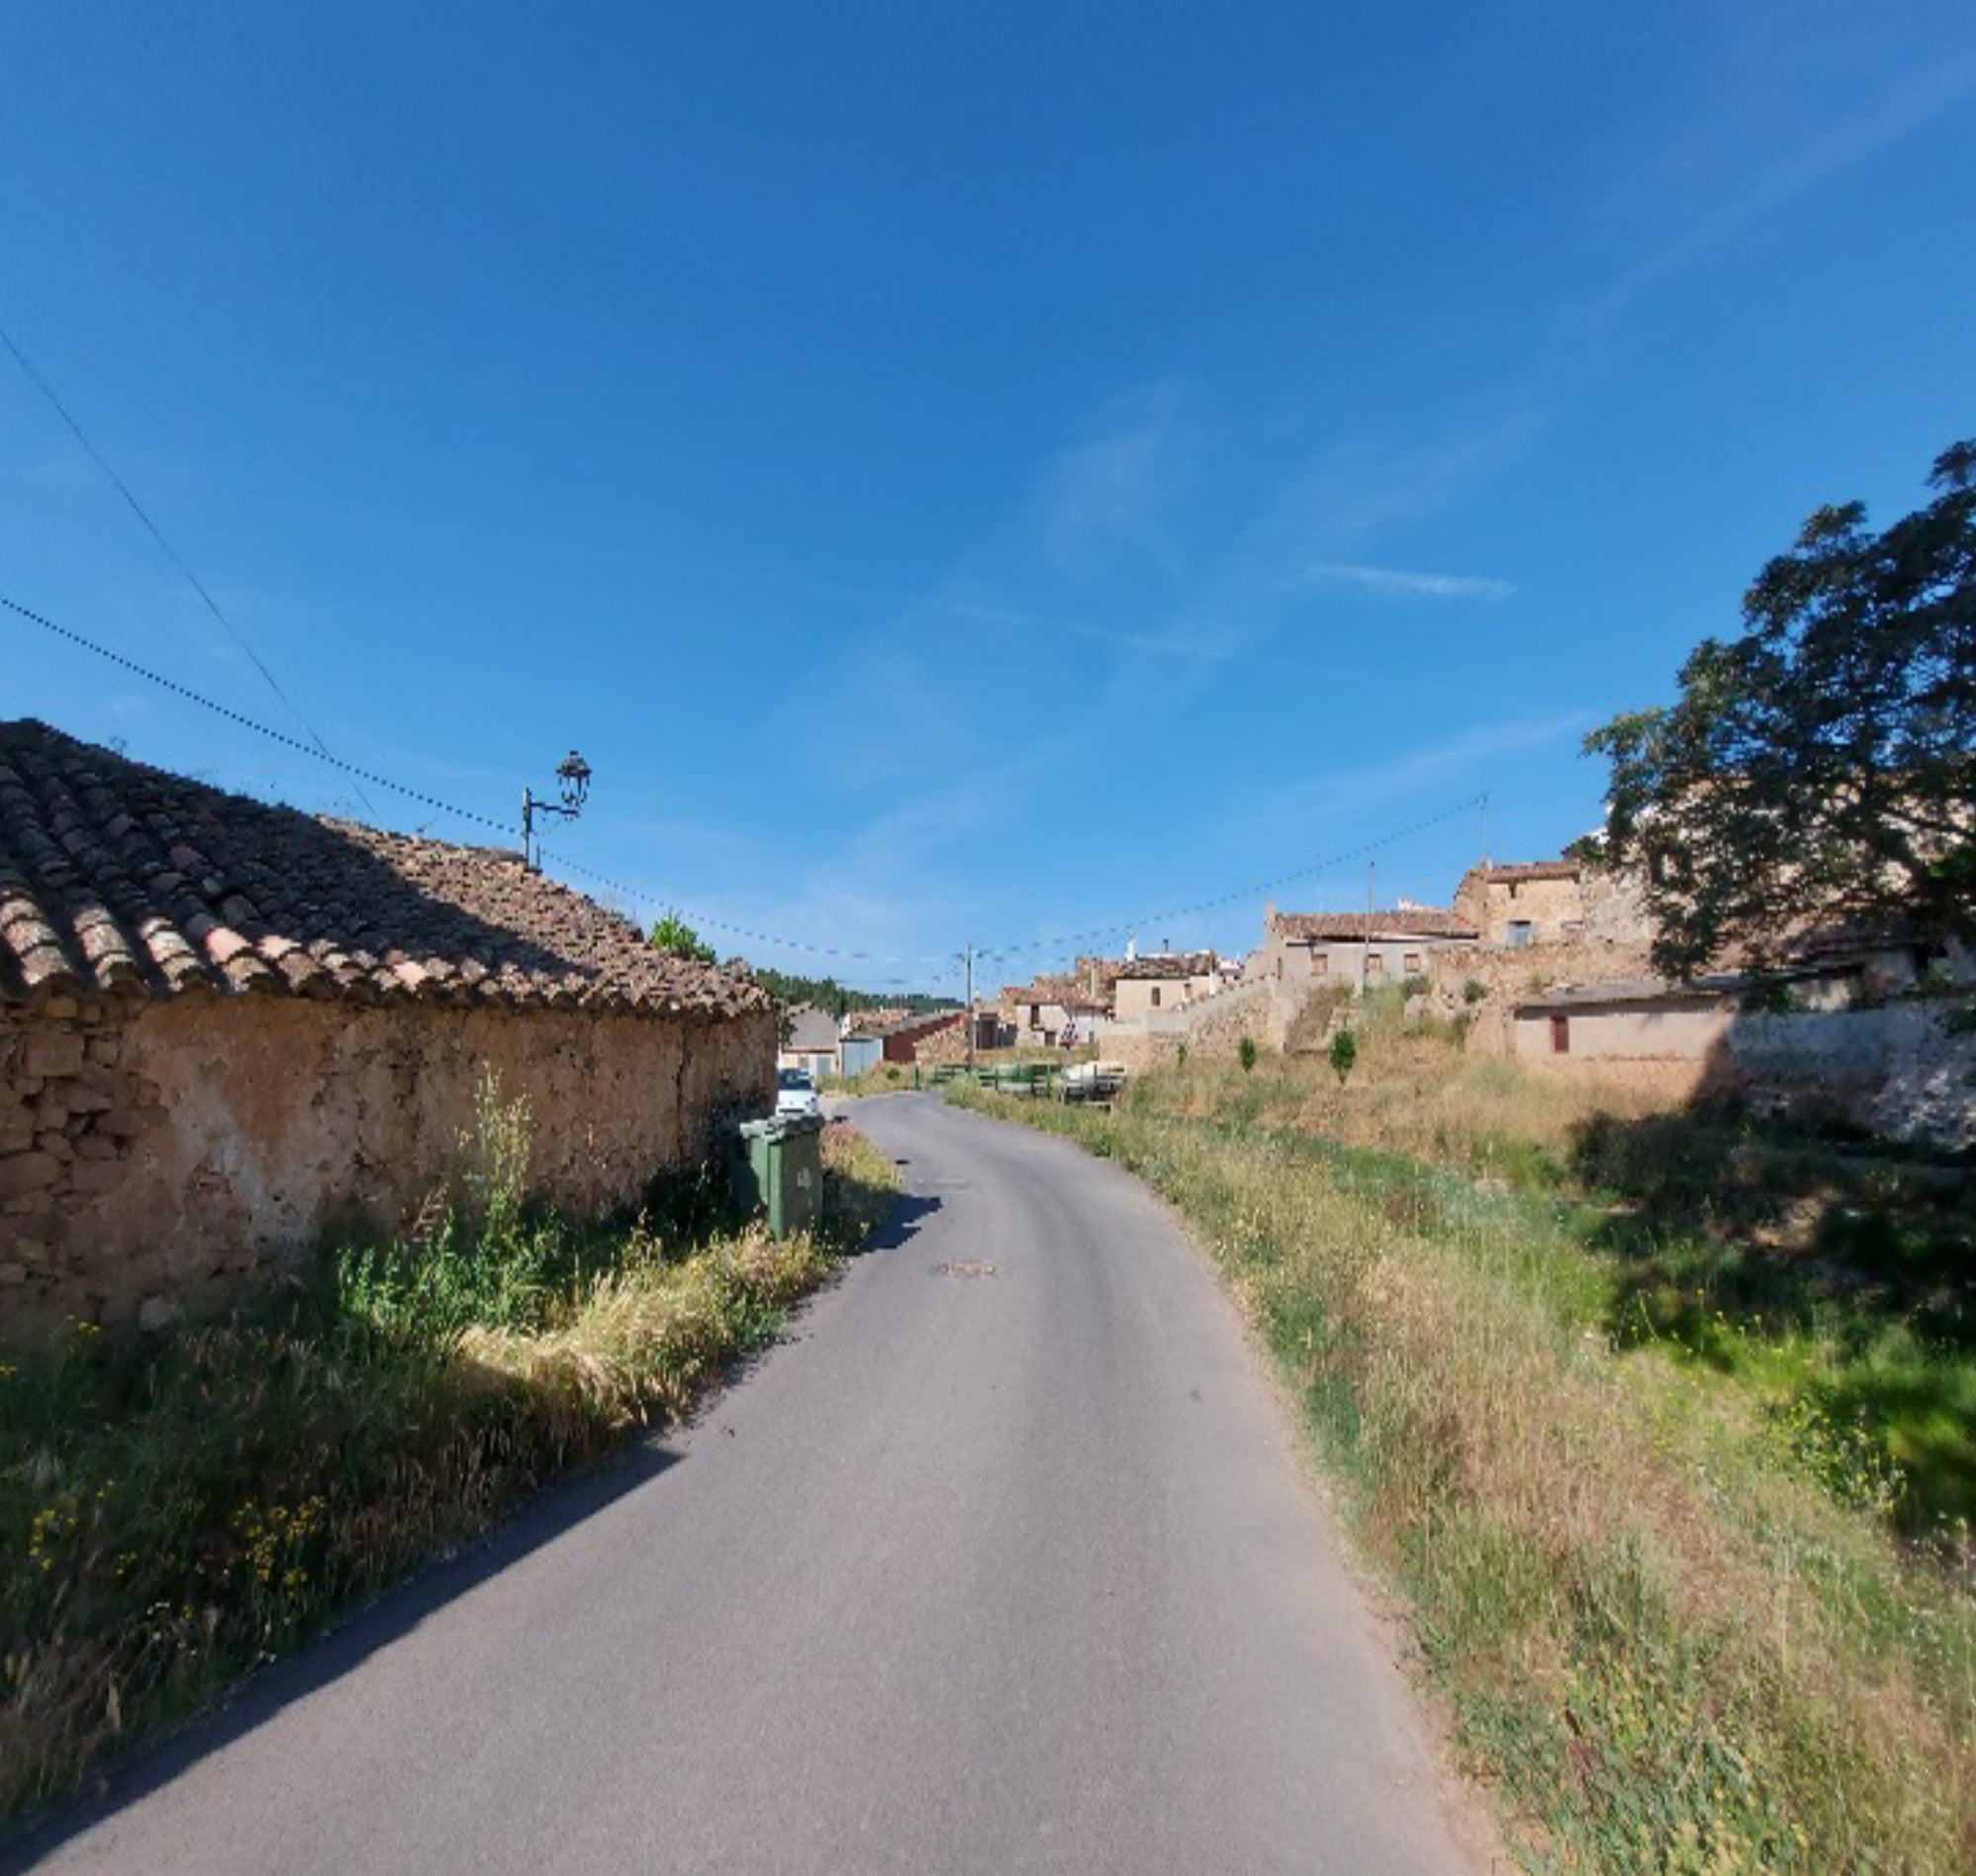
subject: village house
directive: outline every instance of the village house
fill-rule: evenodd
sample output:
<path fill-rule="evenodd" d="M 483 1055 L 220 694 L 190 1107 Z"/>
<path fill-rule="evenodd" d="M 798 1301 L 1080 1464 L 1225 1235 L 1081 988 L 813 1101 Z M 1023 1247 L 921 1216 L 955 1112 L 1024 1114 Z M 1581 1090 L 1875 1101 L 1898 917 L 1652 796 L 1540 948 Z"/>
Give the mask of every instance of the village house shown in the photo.
<path fill-rule="evenodd" d="M 1165 952 L 1127 958 L 1118 965 L 1113 982 L 1112 1017 L 1120 1023 L 1141 1022 L 1154 1014 L 1180 1010 L 1218 993 L 1223 985 L 1217 956 L 1212 950 L 1187 953 Z"/>
<path fill-rule="evenodd" d="M 922 1047 L 946 1030 L 959 1028 L 964 1049 L 965 1012 L 957 1008 L 915 1014 L 903 1008 L 854 1012 L 847 1017 L 840 1048 L 843 1075 L 851 1078 L 882 1065 L 909 1065 L 921 1059 Z"/>
<path fill-rule="evenodd" d="M 1086 1036 L 1111 1014 L 1110 999 L 1087 987 L 1098 979 L 1086 975 L 1081 966 L 1095 960 L 1080 960 L 1080 972 L 1037 976 L 1029 985 L 1004 987 L 997 1002 L 1016 1042 L 1034 1046 L 1057 1047 L 1066 1033 Z"/>
<path fill-rule="evenodd" d="M 787 1010 L 782 1019 L 778 1060 L 779 1069 L 800 1069 L 819 1082 L 840 1072 L 840 1024 L 828 1012 L 804 1004 Z"/>
<path fill-rule="evenodd" d="M 1475 929 L 1482 946 L 1511 949 L 1588 943 L 1644 946 L 1652 933 L 1634 876 L 1604 869 L 1570 856 L 1543 861 L 1497 864 L 1485 861 L 1469 870 L 1458 884 L 1452 905 L 1455 916 Z"/>
<path fill-rule="evenodd" d="M 1976 1145 L 1976 1041 L 1956 1020 L 1976 985 L 1976 957 L 1961 944 L 1913 941 L 1894 928 L 1809 928 L 1782 939 L 1770 966 L 1705 973 L 1686 983 L 1645 976 L 1557 985 L 1525 995 L 1513 1007 L 1512 1047 L 1520 1060 L 1562 1072 L 1585 1066 L 1602 1073 L 1656 1075 L 1685 1069 L 1689 1087 L 1816 1120 L 1836 1120 L 1892 1138 L 1922 1140 L 1963 1151 Z"/>
<path fill-rule="evenodd" d="M 1473 950 L 1479 937 L 1475 924 L 1454 912 L 1402 902 L 1395 910 L 1367 913 L 1279 913 L 1274 905 L 1266 906 L 1264 942 L 1250 960 L 1248 975 L 1290 983 L 1341 984 L 1355 989 L 1361 981 L 1369 988 L 1426 975 L 1435 956 Z"/>
<path fill-rule="evenodd" d="M 453 1174 L 484 1076 L 498 1074 L 503 1098 L 527 1098 L 533 1116 L 532 1185 L 546 1199 L 585 1213 L 635 1200 L 655 1175 L 706 1160 L 733 1118 L 773 1103 L 777 1021 L 768 994 L 742 975 L 658 953 L 629 922 L 532 870 L 517 854 L 401 836 L 230 795 L 25 721 L 0 725 L 0 1317 L 168 1318 L 180 1304 L 221 1292 L 354 1220 L 400 1226 Z"/>

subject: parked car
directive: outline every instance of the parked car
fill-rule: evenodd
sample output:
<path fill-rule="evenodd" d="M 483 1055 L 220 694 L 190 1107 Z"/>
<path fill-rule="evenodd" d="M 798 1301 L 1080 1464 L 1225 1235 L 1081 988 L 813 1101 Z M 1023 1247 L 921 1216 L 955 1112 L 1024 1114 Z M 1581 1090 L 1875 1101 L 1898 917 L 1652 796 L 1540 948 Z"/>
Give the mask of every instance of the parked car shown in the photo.
<path fill-rule="evenodd" d="M 776 1112 L 780 1115 L 795 1115 L 821 1118 L 821 1106 L 818 1093 L 810 1073 L 802 1068 L 785 1068 L 779 1071 Z"/>

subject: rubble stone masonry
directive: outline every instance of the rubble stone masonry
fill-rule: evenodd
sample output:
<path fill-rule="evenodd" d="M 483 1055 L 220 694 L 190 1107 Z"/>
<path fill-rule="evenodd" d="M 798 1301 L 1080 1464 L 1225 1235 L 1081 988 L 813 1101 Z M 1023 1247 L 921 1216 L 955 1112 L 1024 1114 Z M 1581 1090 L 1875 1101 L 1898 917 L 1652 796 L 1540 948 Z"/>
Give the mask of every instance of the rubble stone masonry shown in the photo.
<path fill-rule="evenodd" d="M 401 1226 L 455 1169 L 483 1069 L 498 1072 L 504 1097 L 527 1096 L 534 1119 L 533 1184 L 545 1198 L 587 1214 L 634 1199 L 654 1174 L 703 1159 L 728 1116 L 773 1102 L 776 1018 L 767 1009 L 725 1019 L 392 1005 L 359 1009 L 339 1001 L 214 994 L 164 999 L 57 996 L 0 1005 L 0 1332 L 44 1317 L 160 1320 L 290 1260 L 341 1222 Z"/>

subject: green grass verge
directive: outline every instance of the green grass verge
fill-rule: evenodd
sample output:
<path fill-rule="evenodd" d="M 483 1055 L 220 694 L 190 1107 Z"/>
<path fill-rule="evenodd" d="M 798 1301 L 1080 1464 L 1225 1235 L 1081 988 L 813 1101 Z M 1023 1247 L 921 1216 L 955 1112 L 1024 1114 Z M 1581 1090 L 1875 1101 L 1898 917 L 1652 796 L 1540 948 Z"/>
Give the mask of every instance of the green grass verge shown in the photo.
<path fill-rule="evenodd" d="M 328 1252 L 304 1281 L 176 1335 L 114 1337 L 79 1327 L 0 1362 L 0 1817 L 21 1817 L 63 1797 L 110 1754 L 185 1718 L 254 1667 L 490 1524 L 534 1490 L 610 1449 L 629 1428 L 682 1414 L 726 1365 L 775 1336 L 785 1309 L 881 1219 L 899 1185 L 892 1163 L 845 1125 L 826 1129 L 823 1229 L 783 1244 L 721 1224 L 718 1186 L 704 1180 L 674 1188 L 664 1214 L 584 1227 L 520 1202 L 527 1116 L 489 1104 L 458 1205 L 429 1220 L 417 1240 Z"/>
<path fill-rule="evenodd" d="M 1532 1870 L 1960 1872 L 1976 1865 L 1976 1601 L 1953 1566 L 1897 1539 L 1869 1467 L 1812 1402 L 1779 1416 L 1709 1364 L 1662 1343 L 1625 1346 L 1610 1331 L 1611 1264 L 1526 1194 L 1396 1155 L 1350 1149 L 1299 1132 L 1178 1112 L 1156 1077 L 1113 1114 L 1095 1114 L 956 1089 L 949 1100 L 1069 1137 L 1142 1176 L 1187 1216 L 1296 1396 L 1321 1459 L 1341 1482 L 1357 1540 L 1406 1594 L 1426 1657 L 1451 1707 L 1462 1754 L 1506 1794 L 1518 1852 Z"/>

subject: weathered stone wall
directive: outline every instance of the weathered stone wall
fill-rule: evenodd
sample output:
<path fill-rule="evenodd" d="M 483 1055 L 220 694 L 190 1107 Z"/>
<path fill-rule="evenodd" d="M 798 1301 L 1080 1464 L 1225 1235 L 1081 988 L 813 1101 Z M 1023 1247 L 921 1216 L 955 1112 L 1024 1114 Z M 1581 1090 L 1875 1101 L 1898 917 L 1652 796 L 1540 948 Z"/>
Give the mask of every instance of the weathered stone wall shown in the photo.
<path fill-rule="evenodd" d="M 1471 1020 L 1466 1047 L 1480 1052 L 1507 1053 L 1513 1051 L 1513 1013 L 1516 1002 L 1561 985 L 1601 983 L 1650 974 L 1645 941 L 1581 937 L 1573 941 L 1525 947 L 1481 946 L 1435 952 L 1430 961 L 1429 978 L 1437 1012 L 1446 1017 L 1465 1012 Z M 1470 1001 L 1469 985 L 1480 986 L 1480 998 Z"/>
<path fill-rule="evenodd" d="M 1845 1120 L 1885 1139 L 1926 1142 L 1955 1150 L 1976 1149 L 1976 1035 L 1951 1028 L 1951 1013 L 1966 1006 L 1966 999 L 1909 997 L 1875 1008 L 1774 1015 L 1742 1014 L 1728 1026 L 1710 1076 L 1711 1084 L 1804 1118 Z"/>
<path fill-rule="evenodd" d="M 1652 936 L 1635 873 L 1583 866 L 1574 874 L 1554 877 L 1509 876 L 1490 876 L 1476 867 L 1461 880 L 1453 902 L 1455 911 L 1477 928 L 1484 946 L 1508 945 L 1512 924 L 1529 925 L 1529 942 L 1538 945 L 1591 941 L 1644 944 Z"/>
<path fill-rule="evenodd" d="M 725 1114 L 773 1102 L 776 1023 L 769 1011 L 724 1020 L 388 1006 L 369 1009 L 307 999 L 188 996 L 161 1002 L 0 1006 L 0 1332 L 14 1319 L 61 1313 L 99 1321 L 205 1299 L 309 1244 L 339 1218 L 358 1216 L 388 1226 L 404 1223 L 454 1169 L 483 1068 L 498 1072 L 505 1097 L 527 1095 L 534 1110 L 534 1186 L 572 1210 L 595 1211 L 634 1198 L 653 1174 L 700 1160 Z"/>

